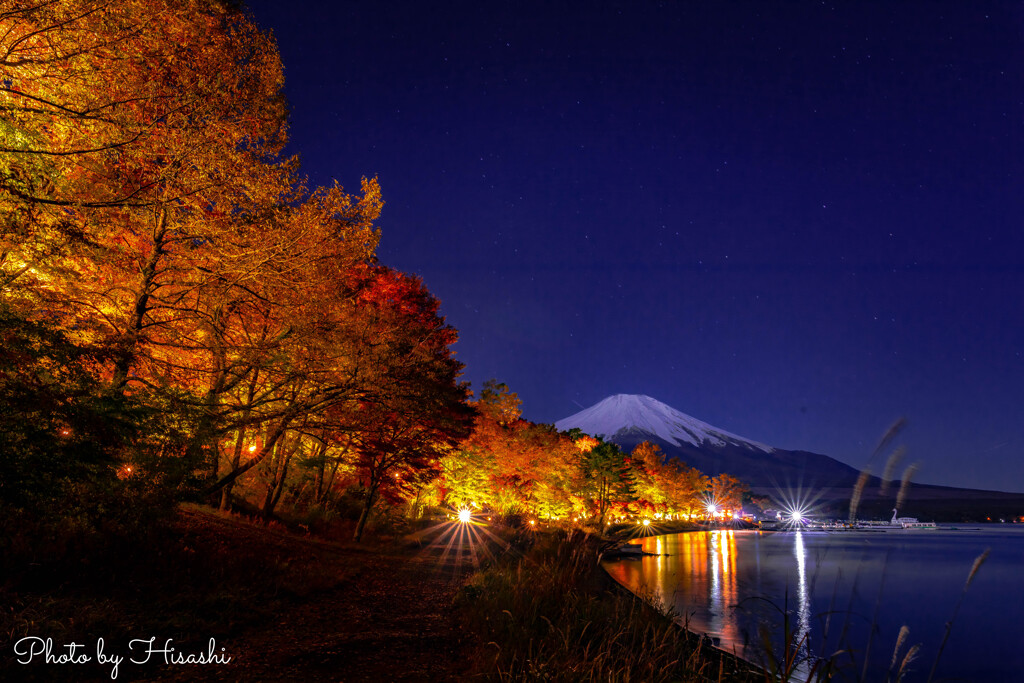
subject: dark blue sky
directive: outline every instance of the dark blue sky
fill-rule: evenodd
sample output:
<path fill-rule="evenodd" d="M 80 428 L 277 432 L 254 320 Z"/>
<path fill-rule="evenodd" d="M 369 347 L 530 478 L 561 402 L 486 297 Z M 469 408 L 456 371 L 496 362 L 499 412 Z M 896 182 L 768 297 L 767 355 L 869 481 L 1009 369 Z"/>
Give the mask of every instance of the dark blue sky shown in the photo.
<path fill-rule="evenodd" d="M 521 397 L 526 418 L 550 423 L 614 393 L 645 393 L 726 430 L 775 446 L 822 452 L 860 467 L 889 423 L 906 415 L 908 460 L 921 460 L 920 481 L 1024 492 L 1024 7 L 1012 2 L 704 3 L 374 3 L 253 0 L 249 4 L 261 25 L 275 32 L 286 68 L 286 92 L 291 104 L 291 147 L 316 185 L 336 179 L 356 191 L 360 176 L 378 176 L 386 200 L 379 257 L 385 264 L 422 276 L 461 335 L 456 350 L 475 388 L 491 376 L 505 382 Z"/>

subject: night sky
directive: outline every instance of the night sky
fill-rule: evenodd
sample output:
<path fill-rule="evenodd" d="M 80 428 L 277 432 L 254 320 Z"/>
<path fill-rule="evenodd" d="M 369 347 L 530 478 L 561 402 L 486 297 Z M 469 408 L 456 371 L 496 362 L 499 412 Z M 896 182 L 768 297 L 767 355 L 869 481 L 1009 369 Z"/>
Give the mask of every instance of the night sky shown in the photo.
<path fill-rule="evenodd" d="M 293 2 L 249 1 L 259 25 L 274 32 L 281 50 L 291 111 L 291 146 L 314 185 L 337 181 L 357 192 L 360 176 L 378 176 L 385 199 L 379 257 L 384 264 L 421 276 L 461 335 L 456 350 L 475 389 L 492 376 L 518 392 L 528 419 L 552 423 L 615 393 L 644 393 L 718 427 L 773 446 L 824 453 L 860 467 L 890 423 L 905 415 L 907 459 L 922 461 L 918 481 L 1024 492 L 1024 4 L 1008 2 L 706 3 Z"/>

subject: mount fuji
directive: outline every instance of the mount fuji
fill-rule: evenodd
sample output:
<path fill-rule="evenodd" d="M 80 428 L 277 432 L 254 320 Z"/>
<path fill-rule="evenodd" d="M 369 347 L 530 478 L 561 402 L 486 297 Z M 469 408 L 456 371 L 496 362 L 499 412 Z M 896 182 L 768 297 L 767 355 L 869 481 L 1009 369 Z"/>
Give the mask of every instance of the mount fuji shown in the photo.
<path fill-rule="evenodd" d="M 620 394 L 606 398 L 593 406 L 556 422 L 555 427 L 562 432 L 577 427 L 587 434 L 615 443 L 628 452 L 644 440 L 657 444 L 667 456 L 677 458 L 710 476 L 728 473 L 738 478 L 756 494 L 768 496 L 782 505 L 791 497 L 784 492 L 811 490 L 821 510 L 842 518 L 846 515 L 853 488 L 859 475 L 856 469 L 828 456 L 804 451 L 779 449 L 739 436 L 696 419 L 648 396 Z M 960 522 L 1002 517 L 1017 519 L 1024 511 L 1024 494 L 966 489 L 913 482 L 906 497 L 906 505 L 926 519 Z M 888 518 L 898 482 L 885 494 L 877 477 L 871 476 L 862 493 L 860 510 L 865 517 Z"/>
<path fill-rule="evenodd" d="M 561 431 L 578 428 L 585 433 L 615 443 L 628 451 L 644 440 L 656 443 L 669 457 L 675 457 L 711 476 L 725 472 L 735 476 L 755 489 L 802 485 L 845 488 L 853 485 L 859 475 L 857 470 L 828 456 L 802 451 L 792 451 L 775 448 L 737 435 L 706 423 L 646 395 L 617 394 L 606 398 L 593 406 L 556 422 L 555 427 Z"/>

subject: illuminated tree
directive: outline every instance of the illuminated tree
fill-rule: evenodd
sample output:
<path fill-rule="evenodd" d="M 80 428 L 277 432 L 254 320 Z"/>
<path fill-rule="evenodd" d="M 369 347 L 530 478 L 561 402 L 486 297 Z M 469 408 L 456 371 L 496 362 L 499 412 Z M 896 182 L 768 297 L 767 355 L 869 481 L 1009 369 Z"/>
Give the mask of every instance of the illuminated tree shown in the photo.
<path fill-rule="evenodd" d="M 235 289 L 233 301 L 208 310 L 195 351 L 210 362 L 197 366 L 201 384 L 207 388 L 201 404 L 209 417 L 207 435 L 197 434 L 230 449 L 232 456 L 219 458 L 228 467 L 209 491 L 220 491 L 224 506 L 233 481 L 273 453 L 277 442 L 297 420 L 333 410 L 340 404 L 354 401 L 370 380 L 373 334 L 359 296 L 368 281 L 366 259 L 378 236 L 371 226 L 381 207 L 377 183 L 364 180 L 362 197 L 357 199 L 343 193 L 340 187 L 318 191 L 297 207 L 281 212 L 281 242 L 254 273 L 260 277 L 249 286 Z M 258 448 L 243 462 L 243 441 L 262 430 Z"/>
<path fill-rule="evenodd" d="M 454 508 L 481 507 L 485 505 L 497 509 L 493 502 L 498 498 L 494 487 L 496 463 L 492 451 L 480 448 L 468 441 L 475 440 L 476 432 L 475 434 L 440 459 L 440 474 L 431 487 L 432 498 L 439 504 L 447 505 Z"/>
<path fill-rule="evenodd" d="M 476 412 L 471 434 L 442 459 L 440 477 L 433 488 L 435 496 L 443 503 L 456 507 L 471 505 L 486 506 L 503 515 L 526 511 L 532 491 L 532 474 L 529 454 L 519 438 L 520 423 L 519 400 L 507 385 L 489 379 L 484 385 L 479 398 L 471 404 Z"/>
<path fill-rule="evenodd" d="M 742 496 L 747 487 L 732 475 L 723 473 L 710 479 L 710 492 L 711 498 L 717 506 L 738 510 L 742 505 Z"/>
<path fill-rule="evenodd" d="M 273 160 L 284 139 L 281 67 L 273 43 L 242 15 L 218 2 L 198 0 L 128 1 L 66 0 L 61 2 L 19 3 L 0 15 L 5 28 L 0 45 L 2 123 L 0 127 L 0 197 L 5 208 L 3 282 L 22 295 L 83 323 L 82 317 L 122 345 L 116 369 L 121 382 L 134 362 L 134 348 L 142 336 L 158 330 L 163 305 L 184 310 L 183 278 L 192 285 L 221 249 L 232 250 L 221 238 L 247 232 L 241 226 L 291 189 Z"/>
<path fill-rule="evenodd" d="M 668 497 L 667 467 L 663 463 L 663 455 L 658 446 L 646 441 L 637 445 L 630 454 L 633 473 L 634 487 L 636 493 L 638 508 L 645 513 L 664 512 L 668 509 L 670 501 Z"/>
<path fill-rule="evenodd" d="M 574 514 L 575 502 L 572 494 L 582 487 L 580 463 L 580 451 L 570 438 L 559 432 L 551 425 L 531 425 L 529 430 L 534 449 L 541 455 L 537 460 L 538 472 L 533 493 L 535 511 L 540 516 L 550 518 L 564 518 Z"/>
<path fill-rule="evenodd" d="M 378 266 L 367 271 L 367 286 L 360 290 L 361 309 L 371 334 L 367 357 L 372 383 L 364 388 L 350 424 L 356 471 L 364 490 L 363 507 L 355 532 L 355 540 L 360 540 L 366 522 L 379 496 L 398 498 L 413 494 L 440 473 L 440 458 L 470 433 L 474 411 L 466 405 L 468 387 L 458 381 L 463 365 L 455 360 L 450 349 L 458 336 L 438 313 L 439 303 L 423 286 L 418 279 Z"/>
<path fill-rule="evenodd" d="M 521 418 L 521 401 L 516 394 L 512 392 L 507 385 L 491 379 L 484 382 L 480 398 L 477 405 L 492 421 L 499 425 L 506 427 L 515 423 Z"/>
<path fill-rule="evenodd" d="M 176 413 L 179 424 L 187 413 L 203 418 L 192 395 L 217 389 L 210 367 L 208 300 L 251 288 L 258 265 L 266 261 L 267 234 L 275 229 L 274 207 L 296 196 L 290 166 L 277 161 L 284 129 L 280 63 L 273 42 L 240 13 L 212 0 L 99 1 L 67 0 L 60 2 L 15 2 L 0 11 L 0 190 L 0 294 L 10 304 L 37 317 L 59 322 L 76 342 L 108 348 L 104 377 L 119 394 L 152 395 L 151 408 Z M 182 436 L 194 444 L 196 434 Z"/>
<path fill-rule="evenodd" d="M 625 454 L 613 442 L 601 442 L 581 456 L 581 468 L 584 495 L 591 500 L 597 516 L 599 526 L 604 527 L 607 512 L 615 505 L 622 507 L 635 499 L 635 492 L 630 464 Z"/>
<path fill-rule="evenodd" d="M 573 492 L 580 489 L 578 451 L 571 440 L 548 425 L 534 424 L 521 418 L 519 397 L 504 384 L 490 380 L 485 383 L 478 399 L 472 403 L 477 412 L 472 434 L 442 460 L 442 474 L 432 487 L 431 494 L 436 501 L 453 507 L 475 506 L 484 507 L 504 516 L 527 514 L 550 518 L 570 516 L 574 506 Z"/>

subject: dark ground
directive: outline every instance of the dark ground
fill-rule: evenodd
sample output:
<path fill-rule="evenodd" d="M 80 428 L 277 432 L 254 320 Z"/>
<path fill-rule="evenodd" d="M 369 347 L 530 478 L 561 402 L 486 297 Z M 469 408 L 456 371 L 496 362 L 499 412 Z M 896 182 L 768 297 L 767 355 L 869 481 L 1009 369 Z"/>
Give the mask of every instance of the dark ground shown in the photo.
<path fill-rule="evenodd" d="M 460 630 L 453 608 L 453 598 L 474 567 L 474 558 L 464 550 L 445 551 L 445 525 L 423 533 L 418 540 L 371 539 L 363 544 L 330 541 L 192 507 L 180 510 L 171 532 L 175 550 L 162 554 L 163 564 L 151 558 L 126 558 L 113 574 L 135 573 L 128 579 L 70 581 L 43 589 L 0 591 L 0 605 L 6 613 L 0 621 L 0 680 L 111 680 L 111 665 L 42 663 L 17 664 L 12 645 L 23 636 L 52 636 L 56 655 L 64 642 L 85 643 L 81 651 L 95 658 L 96 639 L 105 637 L 107 653 L 126 655 L 116 681 L 465 681 L 474 642 Z M 130 663 L 129 639 L 157 637 L 157 648 L 168 637 L 180 653 L 206 653 L 210 636 L 216 638 L 216 653 L 223 647 L 231 663 L 166 665 L 158 653 L 151 658 L 160 665 Z"/>
<path fill-rule="evenodd" d="M 389 546 L 355 547 L 349 544 L 335 546 L 312 544 L 324 562 L 344 563 L 351 574 L 337 586 L 222 644 L 234 655 L 231 664 L 168 668 L 166 673 L 150 680 L 173 681 L 235 680 L 258 681 L 441 681 L 460 680 L 468 662 L 464 654 L 467 644 L 454 619 L 452 601 L 472 564 L 459 558 L 442 559 L 436 546 L 397 548 Z M 300 547 L 304 540 L 296 537 L 294 543 Z"/>

